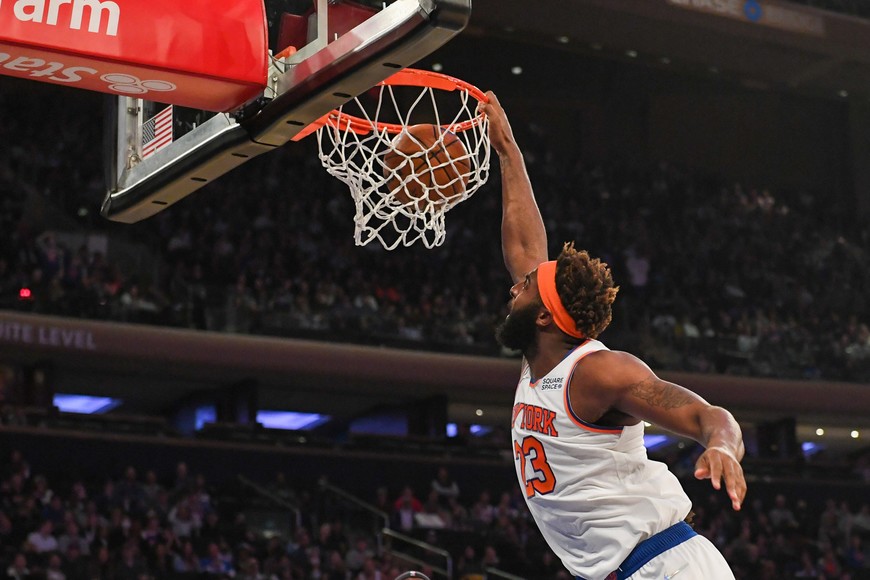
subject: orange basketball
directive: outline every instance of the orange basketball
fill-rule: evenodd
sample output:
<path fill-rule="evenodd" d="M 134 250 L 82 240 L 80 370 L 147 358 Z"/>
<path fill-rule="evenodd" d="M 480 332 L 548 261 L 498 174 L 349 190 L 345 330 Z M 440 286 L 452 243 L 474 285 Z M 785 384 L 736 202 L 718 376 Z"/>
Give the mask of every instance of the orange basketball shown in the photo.
<path fill-rule="evenodd" d="M 417 208 L 421 210 L 425 209 L 427 199 L 439 206 L 465 193 L 471 167 L 466 147 L 456 134 L 442 129 L 435 125 L 422 124 L 407 127 L 392 140 L 391 147 L 384 156 L 384 175 L 388 178 L 387 185 L 399 202 L 405 204 L 418 199 Z"/>

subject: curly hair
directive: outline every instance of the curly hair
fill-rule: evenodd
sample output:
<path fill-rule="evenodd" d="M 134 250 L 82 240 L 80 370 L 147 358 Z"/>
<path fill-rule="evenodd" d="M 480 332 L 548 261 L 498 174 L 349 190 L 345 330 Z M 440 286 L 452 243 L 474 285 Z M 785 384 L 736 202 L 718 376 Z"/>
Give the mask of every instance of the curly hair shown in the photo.
<path fill-rule="evenodd" d="M 586 337 L 595 339 L 605 330 L 612 320 L 612 305 L 620 288 L 615 285 L 608 265 L 597 258 L 591 258 L 586 250 L 577 252 L 572 241 L 564 244 L 562 251 L 557 259 L 556 272 L 556 287 L 560 300 L 575 322 L 578 331 Z"/>

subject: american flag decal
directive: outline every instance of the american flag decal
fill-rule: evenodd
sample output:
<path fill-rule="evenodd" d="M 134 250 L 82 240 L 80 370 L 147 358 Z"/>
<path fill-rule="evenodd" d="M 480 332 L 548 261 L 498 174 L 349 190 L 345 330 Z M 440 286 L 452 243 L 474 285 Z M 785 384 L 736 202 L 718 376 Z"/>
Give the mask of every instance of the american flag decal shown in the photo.
<path fill-rule="evenodd" d="M 173 106 L 170 105 L 142 125 L 142 158 L 146 158 L 173 142 L 172 118 Z"/>

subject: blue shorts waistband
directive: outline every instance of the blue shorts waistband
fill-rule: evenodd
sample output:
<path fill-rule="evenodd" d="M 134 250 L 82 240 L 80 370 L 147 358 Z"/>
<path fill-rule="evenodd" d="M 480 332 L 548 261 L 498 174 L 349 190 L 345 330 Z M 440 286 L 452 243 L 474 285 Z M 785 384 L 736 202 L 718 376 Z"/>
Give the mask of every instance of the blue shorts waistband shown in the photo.
<path fill-rule="evenodd" d="M 657 556 L 697 535 L 690 525 L 685 522 L 681 521 L 641 542 L 635 548 L 623 562 L 615 572 L 617 580 L 624 580 L 628 578 L 644 565 Z"/>
<path fill-rule="evenodd" d="M 644 565 L 657 556 L 697 535 L 690 525 L 685 522 L 681 521 L 641 542 L 637 545 L 615 571 L 608 576 L 608 580 L 612 579 L 619 580 L 626 580 Z M 581 578 L 576 576 L 576 580 L 584 580 Z"/>

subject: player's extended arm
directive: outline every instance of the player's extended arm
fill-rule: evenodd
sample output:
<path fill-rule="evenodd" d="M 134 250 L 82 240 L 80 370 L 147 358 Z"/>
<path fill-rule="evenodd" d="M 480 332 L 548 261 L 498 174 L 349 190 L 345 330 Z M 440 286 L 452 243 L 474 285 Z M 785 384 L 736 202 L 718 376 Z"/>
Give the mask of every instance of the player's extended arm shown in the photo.
<path fill-rule="evenodd" d="M 489 122 L 489 133 L 492 146 L 499 156 L 501 172 L 503 209 L 502 228 L 502 245 L 505 264 L 515 284 L 542 262 L 547 260 L 547 241 L 545 228 L 535 199 L 522 154 L 514 138 L 509 121 L 496 96 L 491 92 L 487 92 L 488 102 L 481 106 L 481 110 L 487 115 Z"/>
<path fill-rule="evenodd" d="M 694 439 L 706 448 L 696 463 L 695 478 L 710 479 L 714 488 L 719 490 L 723 479 L 734 509 L 739 510 L 746 493 L 746 484 L 740 463 L 745 453 L 741 429 L 730 412 L 721 407 L 711 405 L 700 396 L 681 386 L 662 380 L 645 363 L 627 352 L 601 351 L 588 355 L 582 367 L 581 383 L 584 396 L 592 396 L 603 413 L 611 409 L 655 424 L 674 433 Z"/>

